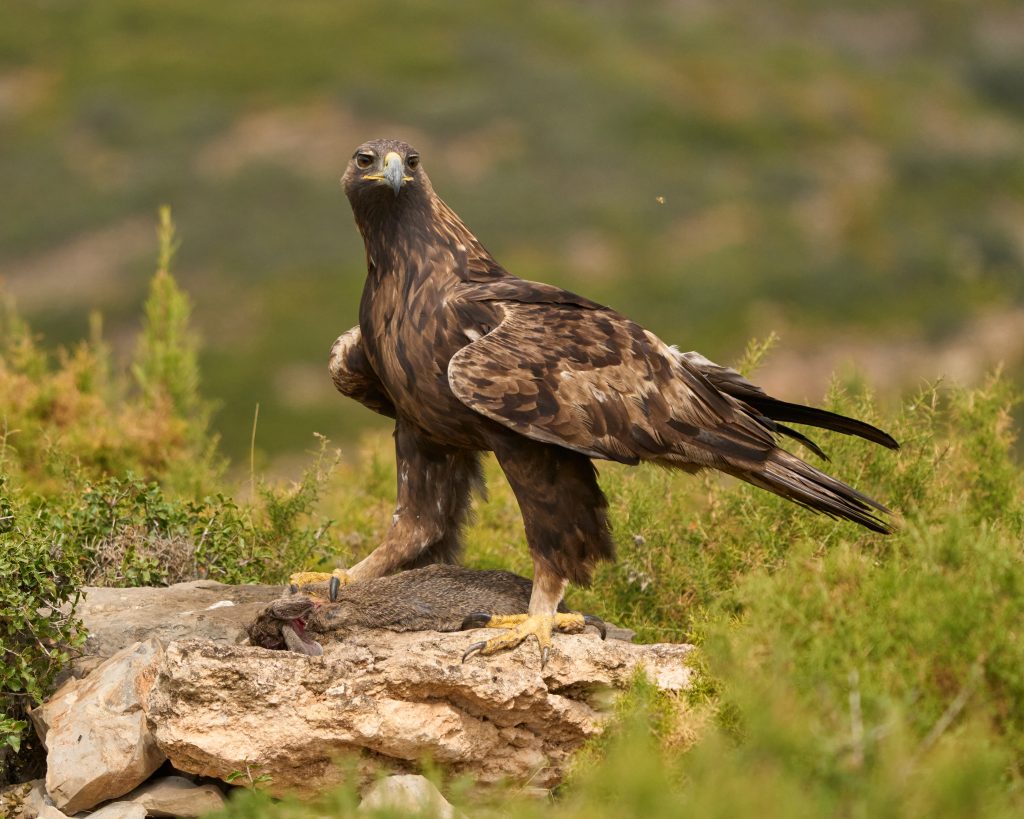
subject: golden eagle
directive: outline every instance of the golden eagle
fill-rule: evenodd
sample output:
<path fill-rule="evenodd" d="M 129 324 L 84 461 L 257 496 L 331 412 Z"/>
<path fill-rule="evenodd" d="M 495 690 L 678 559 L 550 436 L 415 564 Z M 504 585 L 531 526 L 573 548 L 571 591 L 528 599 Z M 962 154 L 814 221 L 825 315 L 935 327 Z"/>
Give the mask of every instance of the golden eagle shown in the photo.
<path fill-rule="evenodd" d="M 399 494 L 393 522 L 381 545 L 344 575 L 349 580 L 360 580 L 423 564 L 457 561 L 472 488 L 481 481 L 480 452 L 493 451 L 518 500 L 535 569 L 528 614 L 476 621 L 509 629 L 503 636 L 470 647 L 486 654 L 536 636 L 547 658 L 552 629 L 580 627 L 578 616 L 556 611 L 568 583 L 587 584 L 596 562 L 615 556 L 605 507 L 592 458 L 634 465 L 646 461 L 691 472 L 715 468 L 821 513 L 853 521 L 876 532 L 889 532 L 882 505 L 777 446 L 777 435 L 792 437 L 821 454 L 811 441 L 785 424 L 794 422 L 854 435 L 894 449 L 898 443 L 876 427 L 840 415 L 775 399 L 733 370 L 716 365 L 696 353 L 681 353 L 618 312 L 563 289 L 517 278 L 506 271 L 434 191 L 415 149 L 401 141 L 380 140 L 364 143 L 355 152 L 341 181 L 366 247 L 367 277 L 359 309 L 359 325 L 339 338 L 331 353 L 331 372 L 339 391 L 394 419 Z"/>

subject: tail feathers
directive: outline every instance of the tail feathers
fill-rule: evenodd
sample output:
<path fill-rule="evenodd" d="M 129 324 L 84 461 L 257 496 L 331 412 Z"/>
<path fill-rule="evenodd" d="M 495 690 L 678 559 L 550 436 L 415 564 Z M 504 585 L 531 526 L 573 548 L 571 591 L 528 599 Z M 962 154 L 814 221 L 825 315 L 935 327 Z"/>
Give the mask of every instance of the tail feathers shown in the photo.
<path fill-rule="evenodd" d="M 679 358 L 709 381 L 718 390 L 744 403 L 771 421 L 798 423 L 860 437 L 891 449 L 899 449 L 899 444 L 890 435 L 872 425 L 828 411 L 783 401 L 770 396 L 761 388 L 744 377 L 736 370 L 718 365 L 696 352 L 679 353 Z M 823 458 L 823 453 L 806 439 L 788 428 L 777 426 L 775 430 L 804 443 Z"/>
<path fill-rule="evenodd" d="M 799 423 L 859 437 L 891 449 L 899 449 L 899 443 L 891 436 L 878 428 L 864 422 L 821 409 L 783 401 L 764 395 L 745 395 L 740 399 L 773 421 Z M 780 430 L 788 434 L 788 430 Z"/>
<path fill-rule="evenodd" d="M 764 454 L 763 459 L 742 460 L 729 458 L 727 453 L 714 467 L 817 512 L 852 521 L 876 532 L 887 534 L 892 532 L 890 525 L 875 513 L 888 514 L 889 510 L 874 500 L 781 449 L 775 448 Z M 803 434 L 787 426 L 787 421 L 856 436 L 891 449 L 899 449 L 899 443 L 887 433 L 869 424 L 825 410 L 782 401 L 770 396 L 735 370 L 715 364 L 696 352 L 678 353 L 678 359 L 708 380 L 714 388 L 742 403 L 746 411 L 767 429 L 800 442 L 824 460 L 829 459 L 816 444 Z M 666 459 L 672 465 L 685 466 Z"/>
<path fill-rule="evenodd" d="M 799 432 L 785 425 L 767 419 L 766 425 L 773 429 L 774 432 L 780 433 L 804 445 L 820 458 L 826 461 L 831 461 L 827 454 L 811 439 Z"/>
<path fill-rule="evenodd" d="M 788 421 L 857 436 L 898 450 L 899 445 L 892 436 L 878 428 L 845 416 L 797 403 L 790 403 L 773 398 L 756 384 L 747 380 L 734 370 L 716 363 L 697 352 L 678 353 L 679 359 L 709 381 L 716 388 L 728 395 L 741 401 L 772 421 Z M 779 429 L 775 430 L 796 438 L 788 429 Z"/>
<path fill-rule="evenodd" d="M 893 531 L 892 527 L 874 513 L 890 514 L 890 510 L 871 498 L 782 450 L 776 449 L 770 453 L 767 459 L 753 468 L 737 467 L 725 470 L 736 477 L 812 510 L 837 518 L 849 520 L 878 533 L 889 534 Z"/>

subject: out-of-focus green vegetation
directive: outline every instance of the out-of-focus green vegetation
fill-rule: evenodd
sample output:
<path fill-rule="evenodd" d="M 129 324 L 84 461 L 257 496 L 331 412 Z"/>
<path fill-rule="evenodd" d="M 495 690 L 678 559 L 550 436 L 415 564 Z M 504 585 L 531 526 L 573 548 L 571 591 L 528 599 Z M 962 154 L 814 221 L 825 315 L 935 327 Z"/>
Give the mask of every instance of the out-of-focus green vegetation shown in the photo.
<path fill-rule="evenodd" d="M 549 800 L 533 803 L 516 791 L 479 790 L 436 773 L 452 801 L 476 815 L 637 816 L 911 816 L 1020 816 L 1024 757 L 1024 644 L 1018 639 L 1024 596 L 1024 475 L 1012 455 L 1014 432 L 1010 411 L 1020 396 L 1007 380 L 995 377 L 976 389 L 927 387 L 893 413 L 881 413 L 863 384 L 837 383 L 826 400 L 831 409 L 877 422 L 902 441 L 899 454 L 831 433 L 815 435 L 833 459 L 828 469 L 892 506 L 902 525 L 887 539 L 808 512 L 750 487 L 649 469 L 601 468 L 620 551 L 618 564 L 602 566 L 591 589 L 571 591 L 569 605 L 636 628 L 642 640 L 689 640 L 697 644 L 695 688 L 681 697 L 658 695 L 641 683 L 619 706 L 614 729 L 579 755 L 574 776 Z M 101 334 L 57 356 L 40 347 L 18 314 L 8 310 L 0 331 L 0 418 L 7 419 L 0 449 L 0 716 L 0 781 L 26 774 L 28 735 L 23 709 L 41 698 L 83 635 L 72 608 L 81 583 L 164 583 L 195 575 L 238 581 L 280 581 L 294 568 L 354 562 L 378 543 L 394 504 L 394 461 L 385 435 L 365 435 L 359 457 L 328 472 L 323 447 L 313 452 L 304 480 L 288 487 L 265 486 L 252 474 L 248 500 L 232 498 L 205 421 L 186 298 L 167 271 L 173 232 L 165 217 L 160 256 L 133 362 L 123 368 L 111 361 Z M 489 461 L 490 500 L 476 503 L 477 520 L 468 534 L 468 564 L 530 570 L 514 496 Z M 236 793 L 225 816 L 277 818 L 351 814 L 357 801 L 354 783 L 314 804 L 274 803 L 264 793 Z M 744 369 L 755 366 L 763 345 L 752 345 Z"/>
<path fill-rule="evenodd" d="M 518 275 L 562 284 L 617 307 L 672 341 L 727 360 L 750 337 L 781 331 L 789 348 L 813 346 L 845 331 L 939 340 L 982 314 L 1024 302 L 1024 16 L 1013 0 L 808 3 L 804 0 L 691 2 L 430 3 L 399 0 L 386 4 L 112 0 L 102 3 L 26 1 L 5 4 L 0 34 L 0 267 L 33 325 L 58 342 L 81 337 L 87 308 L 101 306 L 117 350 L 144 297 L 151 264 L 150 215 L 161 202 L 173 203 L 186 237 L 179 255 L 179 274 L 195 302 L 208 394 L 220 407 L 213 420 L 229 454 L 247 454 L 255 403 L 260 402 L 258 448 L 277 453 L 304 448 L 312 429 L 346 441 L 373 415 L 332 395 L 323 362 L 333 337 L 354 323 L 363 274 L 362 250 L 337 180 L 355 144 L 382 134 L 406 137 L 419 147 L 437 188 L 505 265 Z"/>

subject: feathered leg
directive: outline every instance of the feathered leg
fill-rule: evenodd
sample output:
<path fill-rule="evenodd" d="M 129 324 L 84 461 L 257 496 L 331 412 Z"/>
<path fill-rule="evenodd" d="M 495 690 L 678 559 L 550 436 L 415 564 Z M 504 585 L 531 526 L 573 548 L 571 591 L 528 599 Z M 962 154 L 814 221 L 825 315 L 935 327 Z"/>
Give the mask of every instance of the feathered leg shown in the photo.
<path fill-rule="evenodd" d="M 468 518 L 472 488 L 483 486 L 478 453 L 439 447 L 424 440 L 414 427 L 399 418 L 394 432 L 398 475 L 397 503 L 391 526 L 382 542 L 370 555 L 348 570 L 336 569 L 333 573 L 297 572 L 289 580 L 295 589 L 317 591 L 325 583 L 343 583 L 377 577 L 399 570 L 435 563 L 457 563 L 462 551 L 461 530 Z M 386 393 L 364 357 L 357 327 L 338 338 L 332 350 L 330 371 L 338 390 L 382 414 L 394 416 L 394 412 Z"/>
<path fill-rule="evenodd" d="M 469 516 L 471 493 L 474 486 L 482 486 L 478 453 L 441 449 L 425 443 L 411 426 L 400 420 L 396 424 L 397 502 L 390 526 L 383 540 L 372 553 L 348 570 L 336 570 L 332 573 L 302 572 L 292 575 L 291 583 L 295 590 L 319 592 L 319 586 L 333 578 L 340 584 L 379 577 L 404 569 L 435 563 L 457 563 L 463 550 L 461 531 Z M 336 594 L 332 591 L 329 596 L 332 600 Z"/>
<path fill-rule="evenodd" d="M 577 613 L 558 613 L 557 609 L 569 581 L 587 585 L 596 561 L 615 557 L 606 512 L 607 502 L 596 480 L 596 471 L 588 458 L 561 448 L 499 433 L 491 442 L 495 454 L 517 498 L 524 521 L 527 539 L 534 564 L 533 589 L 527 614 L 492 617 L 482 614 L 467 618 L 467 625 L 508 629 L 506 634 L 470 646 L 463 659 L 478 651 L 485 655 L 517 646 L 531 634 L 538 639 L 543 667 L 550 652 L 552 630 L 581 631 L 588 622 L 597 620 Z"/>
<path fill-rule="evenodd" d="M 362 580 L 381 576 L 399 570 L 435 563 L 457 563 L 463 550 L 461 531 L 469 516 L 472 488 L 483 486 L 478 453 L 437 447 L 423 440 L 412 426 L 400 419 L 396 423 L 395 438 L 398 475 L 397 503 L 391 525 L 382 543 L 369 555 L 349 570 L 351 580 Z"/>

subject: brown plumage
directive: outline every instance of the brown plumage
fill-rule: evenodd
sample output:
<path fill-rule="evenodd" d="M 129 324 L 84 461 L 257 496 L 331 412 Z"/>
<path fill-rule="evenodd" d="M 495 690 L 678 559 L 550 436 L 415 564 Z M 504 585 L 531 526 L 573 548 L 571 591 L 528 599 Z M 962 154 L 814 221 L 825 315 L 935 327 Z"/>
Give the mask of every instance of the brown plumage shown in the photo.
<path fill-rule="evenodd" d="M 774 399 L 737 373 L 691 353 L 682 354 L 616 311 L 559 288 L 516 278 L 502 268 L 450 208 L 434 192 L 414 149 L 402 142 L 381 140 L 359 146 L 342 180 L 366 247 L 368 273 L 357 326 L 337 340 L 331 356 L 332 377 L 341 392 L 396 420 L 398 503 L 392 527 L 381 546 L 349 572 L 354 579 L 378 576 L 403 567 L 458 559 L 471 488 L 480 482 L 478 452 L 493 450 L 519 501 L 536 570 L 530 614 L 552 614 L 568 581 L 587 584 L 596 561 L 614 557 L 605 506 L 591 458 L 631 464 L 647 461 L 692 472 L 712 467 L 816 510 L 884 533 L 883 506 L 778 447 L 777 435 L 787 435 L 821 450 L 782 422 L 807 424 L 856 435 L 895 449 L 897 442 L 880 430 L 852 419 Z"/>

